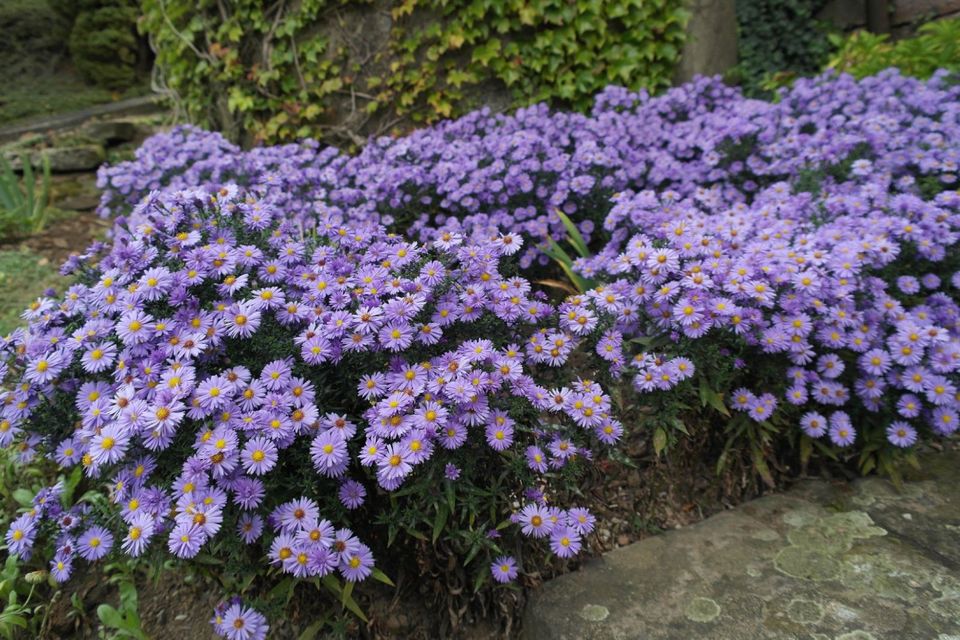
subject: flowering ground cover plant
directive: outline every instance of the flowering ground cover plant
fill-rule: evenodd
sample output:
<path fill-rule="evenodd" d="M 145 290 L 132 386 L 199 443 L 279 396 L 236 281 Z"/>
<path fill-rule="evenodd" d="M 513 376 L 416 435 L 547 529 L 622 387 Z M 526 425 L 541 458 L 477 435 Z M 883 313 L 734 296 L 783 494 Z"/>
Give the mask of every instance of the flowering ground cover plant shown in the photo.
<path fill-rule="evenodd" d="M 386 234 L 381 226 L 322 223 L 310 235 L 301 235 L 290 222 L 265 215 L 255 199 L 229 187 L 212 195 L 196 190 L 157 193 L 141 202 L 124 225 L 117 225 L 112 246 L 95 268 L 79 267 L 79 280 L 59 305 L 47 299 L 28 312 L 31 329 L 15 333 L 6 344 L 23 383 L 9 393 L 5 444 L 31 424 L 21 455 L 28 458 L 33 444 L 51 442 L 51 453 L 63 467 L 78 466 L 86 477 L 108 483 L 110 507 L 100 504 L 61 508 L 59 485 L 38 495 L 35 506 L 12 524 L 7 539 L 10 551 L 28 558 L 37 534 L 44 534 L 56 549 L 49 569 L 57 581 L 68 580 L 76 562 L 101 560 L 116 546 L 134 558 L 153 545 L 181 558 L 194 558 L 219 534 L 230 539 L 215 549 L 262 543 L 270 565 L 299 579 L 339 576 L 350 584 L 375 574 L 371 548 L 343 523 L 358 517 L 385 521 L 391 540 L 408 514 L 393 507 L 408 477 L 418 476 L 411 499 L 420 500 L 428 484 L 446 486 L 436 507 L 415 517 L 429 517 L 436 539 L 446 520 L 469 518 L 473 553 L 500 554 L 499 531 L 509 525 L 507 505 L 524 502 L 516 527 L 533 538 L 546 538 L 558 557 L 575 556 L 594 519 L 585 509 L 563 510 L 543 505 L 538 477 L 560 473 L 601 443 L 613 444 L 623 429 L 610 415 L 610 399 L 596 383 L 559 372 L 578 341 L 559 329 L 554 307 L 523 278 L 501 274 L 501 262 L 520 249 L 520 239 L 504 236 L 479 244 L 453 239 L 425 245 Z M 241 607 L 232 605 L 217 615 L 217 626 L 232 637 L 257 636 L 267 625 Z M 483 501 L 458 490 L 458 482 L 477 486 L 492 465 L 502 466 L 497 493 Z M 504 582 L 515 577 L 515 561 L 506 555 L 478 574 Z"/>
<path fill-rule="evenodd" d="M 242 151 L 216 135 L 184 127 L 148 140 L 134 161 L 101 171 L 102 213 L 117 218 L 111 242 L 67 263 L 79 280 L 62 299 L 41 298 L 25 314 L 28 326 L 7 338 L 2 439 L 29 457 L 37 450 L 107 489 L 66 509 L 54 486 L 9 528 L 7 546 L 24 559 L 41 543 L 55 579 L 66 579 L 75 565 L 117 552 L 199 558 L 230 552 L 247 588 L 264 560 L 274 573 L 317 583 L 348 603 L 354 582 L 374 576 L 396 539 L 449 544 L 465 564 L 477 565 L 475 585 L 512 582 L 547 552 L 563 560 L 578 554 L 595 520 L 575 499 L 576 477 L 597 456 L 611 454 L 625 427 L 648 433 L 658 453 L 696 424 L 725 431 L 721 465 L 740 455 L 770 485 L 780 456 L 832 458 L 895 475 L 895 461 L 922 438 L 949 435 L 958 428 L 960 337 L 957 168 L 960 161 L 960 87 L 942 72 L 924 83 L 887 72 L 858 82 L 846 76 L 799 81 L 774 103 L 749 100 L 715 80 L 702 79 L 655 98 L 609 87 L 588 116 L 529 108 L 509 116 L 480 112 L 398 139 L 374 140 L 355 158 L 311 143 Z M 214 627 L 229 638 L 263 637 L 268 622 L 258 613 L 233 600 L 216 612 Z"/>

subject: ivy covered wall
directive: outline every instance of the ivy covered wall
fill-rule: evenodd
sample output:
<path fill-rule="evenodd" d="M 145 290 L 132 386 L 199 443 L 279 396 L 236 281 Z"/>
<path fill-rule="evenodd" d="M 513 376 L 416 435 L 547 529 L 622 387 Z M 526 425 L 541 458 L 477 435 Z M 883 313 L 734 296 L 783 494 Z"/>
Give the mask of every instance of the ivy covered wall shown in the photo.
<path fill-rule="evenodd" d="M 681 0 L 274 0 L 143 0 L 142 30 L 150 36 L 160 77 L 190 119 L 249 144 L 285 141 L 312 135 L 343 144 L 357 144 L 367 136 L 388 133 L 462 113 L 485 103 L 503 107 L 547 101 L 562 107 L 587 108 L 593 92 L 611 83 L 654 90 L 668 86 L 682 47 L 688 15 Z"/>

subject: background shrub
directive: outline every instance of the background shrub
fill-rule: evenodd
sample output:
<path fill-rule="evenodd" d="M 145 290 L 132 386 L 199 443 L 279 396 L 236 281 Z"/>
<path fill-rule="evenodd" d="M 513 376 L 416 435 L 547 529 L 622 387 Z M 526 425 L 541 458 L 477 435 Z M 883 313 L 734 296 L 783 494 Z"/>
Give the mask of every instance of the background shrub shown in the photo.
<path fill-rule="evenodd" d="M 832 40 L 838 49 L 831 57 L 827 67 L 850 73 L 859 79 L 871 75 L 889 67 L 897 67 L 905 74 L 925 79 L 929 77 L 938 69 L 946 69 L 953 72 L 960 71 L 960 18 L 950 18 L 927 23 L 919 27 L 916 36 L 892 42 L 888 35 L 857 31 L 844 38 L 836 37 Z"/>
<path fill-rule="evenodd" d="M 734 73 L 749 96 L 764 92 L 764 80 L 774 74 L 802 75 L 815 73 L 820 70 L 826 61 L 831 48 L 824 25 L 815 19 L 816 13 L 827 4 L 826 0 L 737 0 L 736 7 L 738 26 L 738 55 L 739 61 Z"/>
<path fill-rule="evenodd" d="M 89 0 L 73 5 L 61 3 L 61 14 L 74 17 L 69 38 L 69 49 L 73 62 L 84 77 L 96 85 L 115 90 L 125 89 L 143 80 L 149 65 L 149 57 L 142 46 L 137 32 L 138 4 L 135 0 Z"/>
<path fill-rule="evenodd" d="M 0 81 L 8 82 L 16 80 L 19 76 L 49 72 L 62 57 L 65 52 L 64 42 L 69 33 L 70 22 L 54 11 L 45 3 L 32 0 L 11 0 L 0 3 L 0 31 L 3 35 L 3 45 L 0 49 Z"/>

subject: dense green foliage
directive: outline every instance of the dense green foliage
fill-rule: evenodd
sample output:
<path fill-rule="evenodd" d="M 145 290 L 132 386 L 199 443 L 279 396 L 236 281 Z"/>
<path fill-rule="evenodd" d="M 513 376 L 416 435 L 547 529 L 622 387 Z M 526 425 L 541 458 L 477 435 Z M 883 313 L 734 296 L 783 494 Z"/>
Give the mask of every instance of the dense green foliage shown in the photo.
<path fill-rule="evenodd" d="M 368 0 L 307 0 L 297 3 L 220 3 L 209 0 L 145 0 L 143 30 L 149 33 L 168 86 L 177 92 L 190 119 L 248 141 L 278 141 L 329 134 L 332 129 L 347 128 L 354 142 L 357 134 L 383 133 L 398 125 L 424 123 L 459 114 L 495 95 L 506 94 L 515 106 L 546 100 L 560 105 L 586 109 L 592 94 L 611 82 L 652 90 L 667 87 L 684 38 L 686 16 L 680 0 L 405 0 L 401 2 L 372 2 Z"/>
<path fill-rule="evenodd" d="M 960 72 L 960 17 L 927 23 L 920 27 L 915 37 L 891 42 L 889 36 L 873 34 L 865 31 L 856 31 L 845 38 L 836 40 L 838 50 L 831 58 L 828 66 L 861 78 L 875 74 L 886 67 L 896 67 L 906 74 L 925 79 L 941 68 Z"/>
<path fill-rule="evenodd" d="M 69 40 L 69 50 L 74 63 L 83 76 L 95 84 L 110 89 L 125 89 L 137 83 L 143 56 L 140 52 L 136 24 L 139 13 L 135 0 L 100 0 L 99 5 L 78 12 L 71 30 Z"/>
<path fill-rule="evenodd" d="M 4 0 L 0 5 L 0 33 L 3 37 L 3 43 L 0 47 L 0 80 L 6 84 L 25 74 L 34 74 L 48 72 L 63 50 L 63 42 L 68 33 L 68 23 L 44 3 L 33 0 Z M 7 97 L 8 87 L 4 86 L 3 97 Z"/>
<path fill-rule="evenodd" d="M 767 79 L 775 75 L 808 75 L 819 71 L 826 61 L 830 51 L 830 43 L 824 26 L 816 20 L 815 15 L 826 4 L 825 0 L 737 0 L 736 5 L 738 28 L 738 64 L 736 73 L 747 95 L 756 95 L 764 90 Z"/>

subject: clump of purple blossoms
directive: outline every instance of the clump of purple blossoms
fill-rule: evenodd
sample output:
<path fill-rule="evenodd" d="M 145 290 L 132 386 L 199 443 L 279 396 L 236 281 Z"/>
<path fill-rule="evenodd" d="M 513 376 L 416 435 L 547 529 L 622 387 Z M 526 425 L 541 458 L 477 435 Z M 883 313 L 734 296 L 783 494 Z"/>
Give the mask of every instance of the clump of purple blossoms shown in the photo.
<path fill-rule="evenodd" d="M 310 237 L 301 237 L 291 221 L 277 220 L 263 230 L 243 213 L 256 196 L 228 186 L 211 197 L 198 189 L 150 194 L 114 232 L 113 244 L 95 266 L 81 264 L 78 281 L 61 301 L 43 300 L 43 313 L 2 344 L 17 384 L 4 394 L 5 444 L 29 433 L 66 468 L 79 467 L 85 477 L 106 484 L 119 520 L 103 521 L 91 510 L 73 506 L 65 515 L 55 493 L 14 523 L 7 535 L 9 547 L 26 559 L 40 535 L 54 542 L 53 576 L 65 581 L 78 561 L 100 561 L 115 550 L 139 557 L 153 544 L 187 560 L 231 537 L 239 544 L 263 545 L 270 565 L 299 579 L 337 575 L 349 582 L 364 580 L 374 572 L 374 553 L 353 530 L 334 525 L 337 512 L 362 508 L 370 495 L 397 491 L 413 478 L 437 472 L 453 480 L 460 471 L 448 458 L 471 446 L 470 459 L 525 458 L 528 447 L 539 447 L 552 469 L 561 469 L 603 442 L 613 443 L 623 430 L 609 412 L 610 399 L 597 383 L 574 377 L 559 386 L 561 367 L 582 340 L 560 327 L 555 307 L 523 277 L 501 274 L 501 261 L 511 252 L 502 239 L 424 243 L 392 235 L 376 224 L 345 225 L 326 217 Z M 264 626 L 255 613 L 235 604 L 218 616 L 217 630 L 229 638 L 259 637 Z M 281 471 L 294 460 L 307 460 L 310 494 L 294 496 Z M 564 348 L 544 361 L 528 340 L 541 334 Z M 41 419 L 52 404 L 74 417 L 66 423 Z M 546 474 L 519 464 L 533 483 Z M 551 401 L 553 393 L 568 399 L 562 407 Z M 509 510 L 511 495 L 500 498 Z"/>
<path fill-rule="evenodd" d="M 57 541 L 54 576 L 65 580 L 77 561 L 120 550 L 136 555 L 153 543 L 187 559 L 226 536 L 266 547 L 271 565 L 300 578 L 337 573 L 346 581 L 373 573 L 373 552 L 349 529 L 335 527 L 333 512 L 370 509 L 377 496 L 429 476 L 451 488 L 469 482 L 471 457 L 515 460 L 535 480 L 505 499 L 517 529 L 561 558 L 575 554 L 595 523 L 588 511 L 548 506 L 552 473 L 617 443 L 624 431 L 598 378 L 623 381 L 644 398 L 669 398 L 699 386 L 703 403 L 732 408 L 740 424 L 794 428 L 852 455 L 866 441 L 896 450 L 958 429 L 960 195 L 955 190 L 960 153 L 960 88 L 941 73 L 922 83 L 890 71 L 859 82 L 845 76 L 800 80 L 775 103 L 747 99 L 717 79 L 702 78 L 657 97 L 612 87 L 599 94 L 590 114 L 553 112 L 541 104 L 505 116 L 484 110 L 399 138 L 374 139 L 354 158 L 312 142 L 243 151 L 217 135 L 185 127 L 149 139 L 133 161 L 100 170 L 101 214 L 115 218 L 113 238 L 64 265 L 80 277 L 60 300 L 44 295 L 23 313 L 28 326 L 6 339 L 0 444 L 17 443 L 23 461 L 40 451 L 113 487 L 110 496 L 124 523 L 110 532 L 89 510 L 61 508 L 56 493 L 16 520 L 7 534 L 8 546 L 27 558 L 40 537 Z M 566 242 L 568 231 L 558 211 L 568 216 L 593 251 L 572 266 L 592 286 L 557 303 L 533 280 L 549 262 L 545 242 Z M 294 455 L 306 462 L 324 495 L 280 495 L 272 482 Z M 715 344 L 733 382 L 721 398 L 703 384 L 718 363 L 694 358 L 692 346 Z M 496 581 L 514 580 L 517 561 L 497 550 L 489 570 Z M 52 401 L 68 408 L 75 421 L 44 420 Z M 758 379 L 761 363 L 777 375 Z M 331 379 L 350 383 L 328 391 Z"/>

